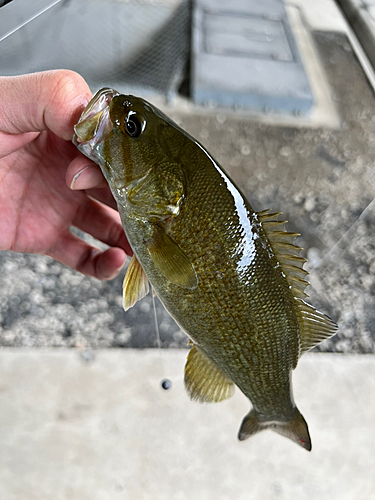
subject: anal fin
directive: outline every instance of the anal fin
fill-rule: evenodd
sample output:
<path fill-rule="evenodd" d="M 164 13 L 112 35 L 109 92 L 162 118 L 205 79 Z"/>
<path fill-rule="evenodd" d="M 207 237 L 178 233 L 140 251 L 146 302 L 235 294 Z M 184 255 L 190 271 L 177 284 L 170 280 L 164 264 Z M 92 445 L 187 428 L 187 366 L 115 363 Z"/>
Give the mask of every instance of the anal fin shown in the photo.
<path fill-rule="evenodd" d="M 234 392 L 234 384 L 198 347 L 194 344 L 189 352 L 186 363 L 184 380 L 186 389 L 191 399 L 204 403 L 219 402 L 232 396 Z"/>
<path fill-rule="evenodd" d="M 136 302 L 146 296 L 149 291 L 149 285 L 148 280 L 137 258 L 133 254 L 133 256 L 127 270 L 123 283 L 123 306 L 125 311 L 126 311 L 135 305 Z"/>

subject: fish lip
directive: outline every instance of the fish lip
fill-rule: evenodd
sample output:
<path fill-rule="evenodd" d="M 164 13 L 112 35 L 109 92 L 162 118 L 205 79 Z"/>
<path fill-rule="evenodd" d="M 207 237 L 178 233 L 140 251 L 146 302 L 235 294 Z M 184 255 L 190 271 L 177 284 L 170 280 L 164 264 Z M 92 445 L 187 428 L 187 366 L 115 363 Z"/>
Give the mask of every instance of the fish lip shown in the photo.
<path fill-rule="evenodd" d="M 81 116 L 79 121 L 87 119 L 91 117 L 99 112 L 104 110 L 109 104 L 113 97 L 120 94 L 118 92 L 110 88 L 103 88 L 97 92 L 90 101 L 83 112 Z"/>
<path fill-rule="evenodd" d="M 108 88 L 103 88 L 96 93 L 83 111 L 79 120 L 74 127 L 74 134 L 72 140 L 73 144 L 81 151 L 88 156 L 95 148 L 108 134 L 113 128 L 112 122 L 109 117 L 109 107 L 110 103 L 115 96 L 119 95 L 118 91 Z M 80 125 L 87 123 L 95 118 L 96 122 L 92 137 L 85 139 L 80 130 Z"/>

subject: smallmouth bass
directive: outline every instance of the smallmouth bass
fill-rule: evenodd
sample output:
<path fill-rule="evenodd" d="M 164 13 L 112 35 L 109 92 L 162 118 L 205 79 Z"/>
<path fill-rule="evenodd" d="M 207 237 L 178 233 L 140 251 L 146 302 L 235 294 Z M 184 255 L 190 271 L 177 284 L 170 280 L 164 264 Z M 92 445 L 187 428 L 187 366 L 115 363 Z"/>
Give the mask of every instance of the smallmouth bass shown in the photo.
<path fill-rule="evenodd" d="M 296 234 L 285 231 L 285 222 L 277 220 L 280 214 L 267 210 L 256 213 L 232 181 L 204 147 L 151 104 L 140 98 L 121 94 L 111 89 L 101 89 L 90 101 L 76 126 L 73 141 L 80 151 L 100 166 L 116 201 L 126 235 L 134 252 L 124 280 L 124 309 L 128 309 L 148 293 L 150 283 L 167 310 L 189 337 L 191 346 L 185 368 L 185 386 L 191 398 L 201 402 L 218 402 L 230 397 L 236 385 L 251 400 L 252 408 L 243 420 L 237 437 L 243 440 L 265 429 L 270 429 L 291 439 L 307 450 L 311 451 L 311 442 L 306 422 L 294 403 L 291 385 L 291 375 L 301 355 L 323 340 L 336 333 L 337 325 L 304 301 L 307 272 L 303 270 L 305 259 L 299 256 L 301 248 L 294 246 Z"/>

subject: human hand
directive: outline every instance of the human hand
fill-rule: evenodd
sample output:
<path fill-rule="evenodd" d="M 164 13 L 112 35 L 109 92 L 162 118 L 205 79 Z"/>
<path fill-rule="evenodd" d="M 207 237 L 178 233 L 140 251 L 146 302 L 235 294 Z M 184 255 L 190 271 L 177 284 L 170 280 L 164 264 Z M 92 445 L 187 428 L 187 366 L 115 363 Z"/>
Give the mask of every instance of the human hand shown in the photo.
<path fill-rule="evenodd" d="M 91 97 L 91 92 L 82 77 L 71 71 L 60 70 L 13 77 L 0 77 L 0 250 L 45 254 L 82 273 L 102 280 L 114 278 L 120 271 L 126 259 L 132 252 L 124 234 L 114 201 L 98 167 L 78 152 L 70 141 L 73 134 L 73 127 Z M 90 245 L 70 232 L 71 225 L 78 228 L 110 246 L 105 252 Z"/>

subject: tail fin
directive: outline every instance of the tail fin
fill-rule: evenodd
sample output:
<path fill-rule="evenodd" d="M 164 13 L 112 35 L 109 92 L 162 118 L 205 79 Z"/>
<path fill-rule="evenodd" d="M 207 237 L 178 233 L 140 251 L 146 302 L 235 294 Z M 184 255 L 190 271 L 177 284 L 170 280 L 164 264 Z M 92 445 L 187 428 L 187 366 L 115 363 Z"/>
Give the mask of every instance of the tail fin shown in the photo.
<path fill-rule="evenodd" d="M 296 407 L 294 418 L 287 421 L 260 421 L 252 409 L 244 418 L 239 431 L 238 439 L 242 441 L 265 429 L 270 429 L 284 436 L 289 438 L 307 450 L 311 452 L 311 441 L 308 429 L 307 423 Z"/>

